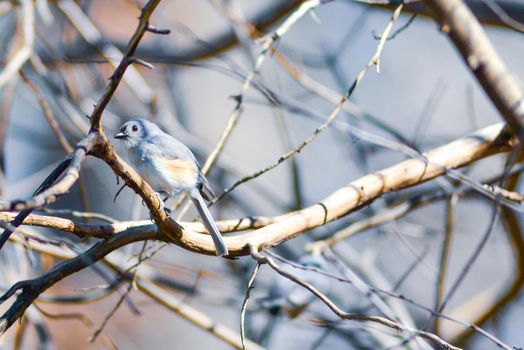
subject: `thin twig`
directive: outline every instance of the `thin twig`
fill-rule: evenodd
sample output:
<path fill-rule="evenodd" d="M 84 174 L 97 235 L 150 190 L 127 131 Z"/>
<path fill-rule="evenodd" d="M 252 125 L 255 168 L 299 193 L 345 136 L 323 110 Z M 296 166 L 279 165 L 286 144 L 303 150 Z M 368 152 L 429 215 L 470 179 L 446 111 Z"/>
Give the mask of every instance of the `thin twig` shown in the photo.
<path fill-rule="evenodd" d="M 344 320 L 367 321 L 379 324 L 398 331 L 412 333 L 425 339 L 429 340 L 446 349 L 459 350 L 460 348 L 453 346 L 434 334 L 424 331 L 417 330 L 400 324 L 383 317 L 375 316 L 360 315 L 348 313 L 342 310 L 322 293 L 313 286 L 303 280 L 288 272 L 275 263 L 271 257 L 265 256 L 259 253 L 255 246 L 250 246 L 251 256 L 256 261 L 261 264 L 268 264 L 275 272 L 306 289 L 314 295 L 327 306 L 339 317 Z"/>
<path fill-rule="evenodd" d="M 356 78 L 346 93 L 337 104 L 335 108 L 321 125 L 315 129 L 311 135 L 297 147 L 281 156 L 276 162 L 260 170 L 237 181 L 232 185 L 226 189 L 215 199 L 211 203 L 215 203 L 221 199 L 240 185 L 258 177 L 273 169 L 296 154 L 301 152 L 301 150 L 312 142 L 321 132 L 327 128 L 330 124 L 338 115 L 344 104 L 351 96 L 369 69 L 375 64 L 377 68 L 377 72 L 379 72 L 380 61 L 380 57 L 386 42 L 386 39 L 392 28 L 394 23 L 400 14 L 403 4 L 402 4 L 397 7 L 394 13 L 384 31 L 381 39 L 372 58 L 358 74 Z M 277 31 L 274 35 L 278 35 Z"/>
<path fill-rule="evenodd" d="M 250 296 L 251 290 L 254 286 L 254 285 L 260 266 L 261 265 L 257 262 L 253 270 L 249 280 L 246 288 L 245 297 L 242 305 L 240 319 L 240 331 L 242 347 L 244 350 L 246 349 L 245 338 L 245 317 Z"/>
<path fill-rule="evenodd" d="M 448 267 L 454 220 L 454 212 L 458 199 L 458 195 L 454 194 L 449 197 L 447 202 L 446 213 L 446 220 L 444 240 L 442 246 L 441 251 L 439 268 L 437 282 L 437 288 L 435 306 L 435 310 L 437 310 L 441 304 L 445 291 L 445 283 Z M 435 332 L 440 335 L 440 320 L 437 316 L 435 320 Z"/>
<path fill-rule="evenodd" d="M 13 77 L 19 71 L 26 61 L 30 58 L 33 51 L 35 26 L 34 5 L 32 0 L 20 0 L 22 7 L 21 13 L 22 19 L 23 43 L 22 47 L 17 52 L 14 57 L 10 59 L 8 63 L 0 73 L 0 88 Z"/>

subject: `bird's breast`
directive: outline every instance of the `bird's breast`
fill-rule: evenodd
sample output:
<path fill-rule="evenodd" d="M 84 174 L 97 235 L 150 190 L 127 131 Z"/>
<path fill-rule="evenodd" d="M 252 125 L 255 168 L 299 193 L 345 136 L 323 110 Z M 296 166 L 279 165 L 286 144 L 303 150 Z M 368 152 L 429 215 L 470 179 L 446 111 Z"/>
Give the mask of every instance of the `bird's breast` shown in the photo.
<path fill-rule="evenodd" d="M 157 192 L 165 192 L 171 195 L 174 195 L 182 191 L 188 191 L 195 187 L 198 181 L 198 169 L 196 165 L 193 161 L 184 159 L 171 159 L 158 152 L 152 152 L 145 149 L 130 151 L 130 159 L 134 168 L 145 181 Z"/>

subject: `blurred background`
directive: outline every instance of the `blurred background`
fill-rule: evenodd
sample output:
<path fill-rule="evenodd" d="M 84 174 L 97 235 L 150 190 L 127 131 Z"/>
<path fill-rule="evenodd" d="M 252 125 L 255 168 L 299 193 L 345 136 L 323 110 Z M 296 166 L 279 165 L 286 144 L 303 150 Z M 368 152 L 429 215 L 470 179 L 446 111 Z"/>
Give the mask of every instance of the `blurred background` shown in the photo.
<path fill-rule="evenodd" d="M 273 164 L 285 153 L 302 143 L 325 119 L 375 53 L 379 37 L 392 17 L 392 8 L 342 0 L 327 2 L 301 18 L 275 45 L 276 52 L 261 56 L 262 46 L 253 40 L 275 29 L 300 6 L 301 1 L 164 0 L 153 15 L 152 25 L 172 30 L 169 35 L 146 35 L 135 56 L 153 64 L 154 70 L 136 64 L 129 70 L 104 114 L 103 124 L 109 136 L 125 121 L 137 117 L 149 118 L 190 147 L 202 164 L 216 144 L 236 106 L 243 82 L 252 72 L 257 58 L 265 58 L 248 91 L 243 95 L 241 116 L 208 179 L 217 195 L 243 177 Z M 379 75 L 372 66 L 334 123 L 299 153 L 269 172 L 236 188 L 211 208 L 217 219 L 277 215 L 311 205 L 353 180 L 407 158 L 401 144 L 421 150 L 430 149 L 502 120 L 452 45 L 419 3 L 400 14 L 382 54 Z M 79 141 L 89 131 L 89 115 L 136 27 L 141 0 L 41 1 L 0 1 L 0 58 L 3 68 L 26 42 L 24 24 L 31 6 L 34 17 L 34 36 L 31 55 L 21 71 L 39 93 L 35 93 L 16 72 L 0 89 L 0 200 L 28 197 L 65 155 L 44 115 L 38 95 L 42 95 L 71 145 Z M 354 213 L 273 248 L 273 252 L 289 260 L 321 268 L 336 274 L 341 263 L 351 279 L 363 281 L 353 285 L 283 264 L 326 292 L 341 308 L 349 312 L 384 315 L 384 308 L 365 292 L 369 286 L 401 294 L 432 310 L 435 306 L 443 246 L 449 245 L 444 292 L 464 269 L 464 264 L 490 223 L 493 203 L 478 195 L 454 196 L 452 228 L 446 232 L 450 194 L 461 186 L 439 178 L 420 186 L 387 195 Z M 27 321 L 14 327 L 0 340 L 0 348 L 109 349 L 177 349 L 194 348 L 227 349 L 232 347 L 137 290 L 131 290 L 106 266 L 98 264 L 63 281 L 47 292 L 26 315 Z M 363 349 L 425 347 L 414 341 L 405 342 L 396 333 L 373 324 L 341 321 L 325 307 L 262 265 L 247 312 L 246 337 L 270 349 L 338 348 Z M 451 317 L 479 325 L 511 346 L 524 346 L 522 293 L 524 250 L 520 218 L 507 214 L 497 221 L 486 247 L 443 313 Z M 138 268 L 152 282 L 164 288 L 178 305 L 188 305 L 239 334 L 240 312 L 253 262 L 250 258 L 228 260 L 198 255 L 176 247 L 148 241 L 145 251 L 153 255 Z M 96 158 L 88 158 L 82 168 L 80 179 L 70 193 L 48 208 L 53 215 L 95 222 L 101 218 L 80 218 L 70 210 L 100 213 L 119 221 L 146 220 L 150 217 L 140 198 L 127 188 L 113 201 L 120 186 L 108 166 Z M 393 296 L 380 300 L 400 318 L 471 350 L 497 348 L 494 343 L 460 325 L 442 321 L 436 326 L 427 311 Z M 402 217 L 338 242 L 329 253 L 338 262 L 309 254 L 307 243 L 327 238 L 354 223 L 420 196 L 437 192 L 445 194 Z M 59 260 L 10 243 L 0 253 L 0 288 L 5 289 L 17 281 L 38 276 Z M 495 16 L 483 18 L 490 39 L 511 72 L 524 77 L 522 34 Z M 23 226 L 17 235 L 38 236 L 80 254 L 97 240 L 80 240 L 56 231 Z M 481 183 L 503 172 L 504 155 L 482 160 L 462 170 Z M 143 242 L 120 249 L 114 259 L 130 267 L 143 248 Z M 124 301 L 104 326 L 104 320 L 124 294 Z M 197 216 L 191 207 L 182 218 L 191 221 Z M 81 295 L 81 302 L 58 297 Z M 524 14 L 523 3 L 519 12 L 510 13 L 515 19 Z M 115 143 L 116 151 L 125 158 L 125 152 Z"/>

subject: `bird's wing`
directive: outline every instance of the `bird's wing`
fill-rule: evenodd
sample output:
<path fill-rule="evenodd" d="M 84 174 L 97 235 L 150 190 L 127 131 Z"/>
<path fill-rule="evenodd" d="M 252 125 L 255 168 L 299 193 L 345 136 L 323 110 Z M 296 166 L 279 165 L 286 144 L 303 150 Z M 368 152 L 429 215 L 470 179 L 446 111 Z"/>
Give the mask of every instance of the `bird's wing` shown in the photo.
<path fill-rule="evenodd" d="M 185 145 L 168 134 L 164 133 L 152 136 L 147 140 L 157 146 L 159 150 L 166 159 L 166 163 L 174 170 L 182 168 L 183 173 L 189 176 L 195 176 L 195 170 L 198 174 L 199 180 L 198 182 L 200 186 L 199 190 L 203 198 L 209 201 L 210 200 L 215 197 L 215 195 L 208 182 L 205 176 L 202 172 L 198 163 L 198 162 L 193 154 Z"/>
<path fill-rule="evenodd" d="M 162 134 L 158 134 L 148 137 L 147 142 L 155 145 L 165 158 L 172 159 L 190 160 L 197 164 L 196 159 L 193 154 L 184 144 L 167 134 L 163 133 Z"/>

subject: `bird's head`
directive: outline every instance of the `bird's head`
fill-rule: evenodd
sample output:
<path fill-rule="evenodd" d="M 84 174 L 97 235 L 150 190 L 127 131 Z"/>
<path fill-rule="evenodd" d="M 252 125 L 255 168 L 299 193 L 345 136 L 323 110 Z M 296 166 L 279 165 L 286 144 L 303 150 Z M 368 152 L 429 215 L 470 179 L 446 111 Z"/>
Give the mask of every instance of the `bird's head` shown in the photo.
<path fill-rule="evenodd" d="M 117 133 L 112 136 L 115 138 L 124 141 L 128 146 L 132 146 L 138 143 L 156 132 L 159 128 L 153 123 L 147 120 L 138 118 L 129 121 L 123 124 Z"/>

